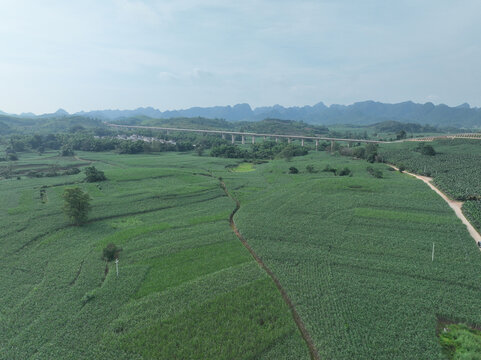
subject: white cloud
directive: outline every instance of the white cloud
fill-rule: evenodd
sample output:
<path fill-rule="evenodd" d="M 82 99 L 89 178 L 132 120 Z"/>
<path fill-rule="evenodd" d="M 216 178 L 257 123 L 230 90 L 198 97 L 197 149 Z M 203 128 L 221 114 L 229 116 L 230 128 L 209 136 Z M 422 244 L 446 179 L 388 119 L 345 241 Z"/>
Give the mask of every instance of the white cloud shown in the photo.
<path fill-rule="evenodd" d="M 476 0 L 461 0 L 455 3 L 445 0 L 386 2 L 375 0 L 361 2 L 350 0 L 331 1 L 249 0 L 238 2 L 215 0 L 82 0 L 64 1 L 0 0 L 0 83 L 0 110 L 18 112 L 27 111 L 46 112 L 69 106 L 71 111 L 101 106 L 116 108 L 150 105 L 162 108 L 170 108 L 248 102 L 253 106 L 277 103 L 288 105 L 312 104 L 322 100 L 328 103 L 347 103 L 370 98 L 383 101 L 400 101 L 410 99 L 423 102 L 432 94 L 437 94 L 437 102 L 457 104 L 467 101 L 474 105 L 481 105 L 479 85 L 481 81 L 481 48 L 479 44 L 481 3 Z"/>

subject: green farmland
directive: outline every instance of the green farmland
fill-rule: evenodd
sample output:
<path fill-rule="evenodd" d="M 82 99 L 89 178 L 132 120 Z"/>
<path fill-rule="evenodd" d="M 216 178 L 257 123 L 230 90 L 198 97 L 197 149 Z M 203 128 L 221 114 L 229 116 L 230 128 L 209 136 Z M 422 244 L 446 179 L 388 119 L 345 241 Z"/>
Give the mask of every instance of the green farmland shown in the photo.
<path fill-rule="evenodd" d="M 202 158 L 186 155 L 155 156 L 151 155 L 127 156 L 85 153 L 78 156 L 89 161 L 63 160 L 49 154 L 42 156 L 22 156 L 25 160 L 19 164 L 21 169 L 37 169 L 56 164 L 61 166 L 74 163 L 85 166 L 91 162 L 107 175 L 108 181 L 96 184 L 82 183 L 83 174 L 37 179 L 23 177 L 0 181 L 1 210 L 0 359 L 132 359 L 279 358 L 308 358 L 308 352 L 288 309 L 271 280 L 258 266 L 229 227 L 229 216 L 236 204 L 226 196 L 217 179 L 209 176 L 209 171 L 223 171 L 228 162 L 223 159 Z M 81 227 L 70 226 L 61 209 L 63 188 L 77 185 L 89 193 L 93 200 L 89 223 Z M 121 247 L 119 277 L 115 275 L 115 265 L 110 264 L 110 271 L 105 275 L 105 262 L 101 260 L 102 248 L 111 241 Z M 46 187 L 47 201 L 42 203 L 39 193 L 42 186 Z"/>
<path fill-rule="evenodd" d="M 481 233 L 481 144 L 480 140 L 458 139 L 440 140 L 425 143 L 435 149 L 437 155 L 431 156 L 424 155 L 419 151 L 420 143 L 406 143 L 382 145 L 379 152 L 385 161 L 398 165 L 404 165 L 409 171 L 419 174 L 433 177 L 433 183 L 454 200 L 464 201 L 463 212 L 477 230 Z"/>
<path fill-rule="evenodd" d="M 367 162 L 318 152 L 288 160 L 276 160 L 251 166 L 239 160 L 175 153 L 127 155 L 79 152 L 76 158 L 58 158 L 52 152 L 44 155 L 22 154 L 21 161 L 10 170 L 18 176 L 0 180 L 0 244 L 0 359 L 309 359 L 309 351 L 289 308 L 269 275 L 258 265 L 229 226 L 229 217 L 240 201 L 234 220 L 242 236 L 279 281 L 295 307 L 321 359 L 443 359 L 447 356 L 438 335 L 440 323 L 463 323 L 480 328 L 481 258 L 477 246 L 447 204 L 423 183 L 380 164 L 371 165 L 384 176 L 376 179 L 366 170 Z M 71 226 L 61 209 L 63 190 L 77 185 L 92 196 L 92 209 L 87 224 L 81 227 Z M 83 167 L 92 164 L 106 173 L 107 182 L 83 183 L 84 173 L 30 179 L 25 173 L 37 169 Z M 101 250 L 110 242 L 121 247 L 118 278 L 112 263 L 106 273 Z M 327 166 L 338 169 L 349 168 L 353 176 L 339 176 L 321 170 Z M 42 187 L 47 190 L 43 202 L 39 194 Z M 291 167 L 297 167 L 299 174 L 288 174 Z M 220 185 L 219 177 L 224 182 L 230 198 Z M 431 262 L 433 241 L 436 255 Z"/>
<path fill-rule="evenodd" d="M 466 229 L 443 200 L 420 181 L 406 175 L 390 171 L 382 163 L 374 166 L 383 172 L 383 179 L 373 178 L 366 170 L 366 163 L 335 156 L 313 154 L 291 162 L 277 161 L 257 166 L 256 172 L 226 176 L 225 180 L 240 200 L 241 206 L 235 219 L 239 228 L 252 247 L 278 277 L 290 295 L 306 325 L 321 357 L 328 359 L 435 359 L 445 358 L 437 334 L 437 325 L 439 321 L 462 322 L 479 327 L 481 323 L 479 304 L 481 293 L 481 255 Z M 286 175 L 293 163 L 300 170 L 311 164 L 322 170 L 328 163 L 332 167 L 341 168 L 348 166 L 353 172 L 353 177 L 338 177 L 328 172 L 309 173 L 304 171 L 296 175 Z M 431 261 L 433 241 L 435 245 L 435 258 Z"/>

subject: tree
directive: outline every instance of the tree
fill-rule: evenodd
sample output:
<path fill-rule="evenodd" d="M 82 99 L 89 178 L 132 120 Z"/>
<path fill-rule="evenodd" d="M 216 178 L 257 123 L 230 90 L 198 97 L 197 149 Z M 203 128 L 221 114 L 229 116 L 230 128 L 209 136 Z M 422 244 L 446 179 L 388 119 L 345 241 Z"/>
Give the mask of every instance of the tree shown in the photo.
<path fill-rule="evenodd" d="M 72 146 L 70 144 L 66 144 L 62 146 L 60 150 L 60 156 L 64 157 L 68 156 L 72 156 L 74 155 L 74 151 Z"/>
<path fill-rule="evenodd" d="M 403 130 L 401 130 L 401 132 L 400 130 L 396 136 L 397 141 L 398 140 L 405 139 L 407 136 L 406 132 Z"/>
<path fill-rule="evenodd" d="M 424 145 L 421 149 L 421 154 L 423 155 L 432 156 L 436 155 L 436 152 L 434 148 L 430 145 Z"/>
<path fill-rule="evenodd" d="M 289 168 L 289 174 L 298 174 L 299 172 L 299 171 L 295 166 L 294 168 L 293 166 Z"/>
<path fill-rule="evenodd" d="M 291 161 L 293 156 L 294 156 L 294 151 L 292 147 L 291 146 L 287 146 L 279 153 L 279 157 L 283 158 L 287 161 Z"/>
<path fill-rule="evenodd" d="M 353 156 L 357 158 L 362 159 L 366 158 L 366 148 L 361 146 L 354 148 L 352 151 L 352 156 Z"/>
<path fill-rule="evenodd" d="M 105 181 L 106 179 L 104 172 L 95 168 L 95 166 L 85 167 L 85 172 L 86 176 L 85 181 L 90 182 L 92 182 Z"/>
<path fill-rule="evenodd" d="M 201 145 L 197 145 L 195 149 L 195 151 L 198 156 L 202 156 L 204 152 L 204 147 Z"/>
<path fill-rule="evenodd" d="M 377 154 L 377 145 L 370 143 L 366 145 L 366 147 L 365 156 L 367 161 L 371 163 L 375 162 Z"/>
<path fill-rule="evenodd" d="M 88 213 L 91 209 L 90 202 L 91 199 L 88 193 L 84 193 L 80 188 L 77 187 L 73 188 L 68 188 L 64 190 L 62 196 L 65 202 L 64 203 L 63 209 L 67 216 L 72 220 L 74 224 L 78 226 L 83 224 L 87 221 Z"/>
<path fill-rule="evenodd" d="M 114 244 L 113 243 L 109 243 L 103 250 L 102 258 L 106 261 L 108 262 L 118 258 L 120 251 L 122 251 L 122 248 L 118 247 Z"/>

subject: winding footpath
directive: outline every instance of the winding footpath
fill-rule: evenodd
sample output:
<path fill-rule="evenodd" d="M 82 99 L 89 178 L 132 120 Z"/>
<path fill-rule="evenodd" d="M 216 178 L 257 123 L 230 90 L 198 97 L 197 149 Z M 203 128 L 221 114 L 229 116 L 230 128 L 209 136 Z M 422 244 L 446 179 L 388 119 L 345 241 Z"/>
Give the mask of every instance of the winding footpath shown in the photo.
<path fill-rule="evenodd" d="M 470 234 L 478 245 L 481 241 L 481 236 L 467 219 L 463 213 L 462 208 L 463 202 L 450 199 L 450 198 L 435 186 L 431 183 L 433 179 L 431 177 L 423 176 L 412 173 L 405 171 L 402 172 L 405 173 L 425 182 L 430 188 L 443 198 L 454 211 L 456 215 L 466 226 Z M 393 165 L 388 165 L 398 171 L 400 170 Z"/>
<path fill-rule="evenodd" d="M 292 301 L 276 276 L 266 265 L 258 255 L 254 251 L 240 232 L 237 227 L 234 220 L 234 216 L 240 208 L 240 202 L 230 194 L 224 182 L 220 179 L 220 184 L 226 195 L 236 203 L 236 207 L 230 215 L 229 221 L 231 227 L 238 238 L 251 255 L 259 265 L 272 279 L 279 291 L 283 299 L 288 306 L 295 322 L 309 350 L 310 356 L 312 360 L 320 360 L 320 356 L 310 335 L 307 330 Z"/>

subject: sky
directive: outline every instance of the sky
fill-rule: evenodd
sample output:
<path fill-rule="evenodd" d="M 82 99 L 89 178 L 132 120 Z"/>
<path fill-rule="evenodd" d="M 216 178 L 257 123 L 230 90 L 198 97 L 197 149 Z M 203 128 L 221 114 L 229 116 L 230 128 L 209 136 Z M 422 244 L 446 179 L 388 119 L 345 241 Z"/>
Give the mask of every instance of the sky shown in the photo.
<path fill-rule="evenodd" d="M 467 101 L 472 106 L 481 106 L 481 1 L 477 0 L 242 0 L 68 0 L 0 0 L 0 110 L 12 113 L 49 113 L 61 108 L 71 112 L 105 109 L 129 109 L 150 106 L 163 110 L 248 103 L 253 107 L 280 104 L 286 106 L 312 105 L 321 101 L 327 104 L 347 104 L 367 100 L 395 103 L 405 101 L 444 103 L 453 107 Z"/>

